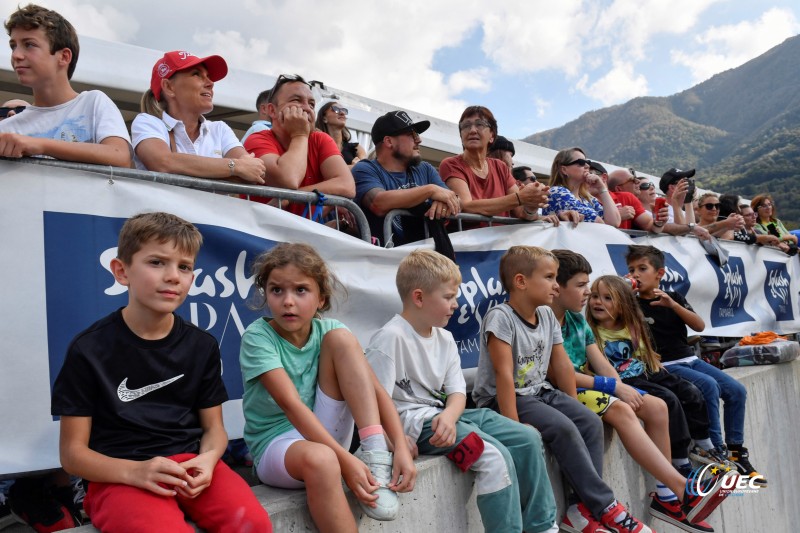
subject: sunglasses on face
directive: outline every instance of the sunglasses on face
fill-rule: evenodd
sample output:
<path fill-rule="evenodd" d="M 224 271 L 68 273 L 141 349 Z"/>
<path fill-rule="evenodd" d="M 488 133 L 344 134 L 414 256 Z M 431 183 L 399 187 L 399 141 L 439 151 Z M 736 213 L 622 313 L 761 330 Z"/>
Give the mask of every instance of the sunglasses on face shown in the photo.
<path fill-rule="evenodd" d="M 639 188 L 641 191 L 645 191 L 655 187 L 656 186 L 652 183 L 648 181 L 643 181 L 639 183 Z"/>
<path fill-rule="evenodd" d="M 584 159 L 580 159 L 580 158 L 568 163 L 563 165 L 566 166 L 572 166 L 576 165 L 581 166 L 589 166 L 591 162 L 590 160 Z"/>
<path fill-rule="evenodd" d="M 469 131 L 474 127 L 479 130 L 479 131 L 490 127 L 490 125 L 487 121 L 483 120 L 476 120 L 472 122 L 466 121 L 468 122 L 463 122 L 459 124 L 459 130 L 463 132 L 464 131 Z"/>
<path fill-rule="evenodd" d="M 342 114 L 346 116 L 348 115 L 349 111 L 348 109 L 343 107 L 333 105 L 330 109 L 335 113 L 338 114 Z"/>
<path fill-rule="evenodd" d="M 15 107 L 0 107 L 0 118 L 7 118 L 10 112 L 14 111 L 14 114 L 18 114 L 22 112 L 26 109 L 26 106 L 17 106 Z"/>
<path fill-rule="evenodd" d="M 288 83 L 297 82 L 303 83 L 311 89 L 313 87 L 309 83 L 304 80 L 301 76 L 297 75 L 286 75 L 282 74 L 278 76 L 275 84 L 269 93 L 267 101 L 270 103 L 275 103 L 274 99 L 277 93 L 281 86 Z"/>
<path fill-rule="evenodd" d="M 712 203 L 708 203 L 702 204 L 698 207 L 702 207 L 708 210 L 718 210 L 720 205 L 719 203 Z"/>

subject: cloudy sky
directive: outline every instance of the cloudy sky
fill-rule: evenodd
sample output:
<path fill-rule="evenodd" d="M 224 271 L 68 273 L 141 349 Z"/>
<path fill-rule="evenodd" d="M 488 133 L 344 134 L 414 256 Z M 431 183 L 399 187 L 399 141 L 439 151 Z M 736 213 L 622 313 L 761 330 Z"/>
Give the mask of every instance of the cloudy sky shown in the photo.
<path fill-rule="evenodd" d="M 186 49 L 198 55 L 221 54 L 232 67 L 275 75 L 296 72 L 334 87 L 456 122 L 465 105 L 480 104 L 491 108 L 499 120 L 501 134 L 517 138 L 562 125 L 587 111 L 621 103 L 638 96 L 663 96 L 677 93 L 722 71 L 738 66 L 800 32 L 800 4 L 795 0 L 513 0 L 476 1 L 472 0 L 338 0 L 196 0 L 192 2 L 155 0 L 39 0 L 41 4 L 57 10 L 73 22 L 80 34 L 161 50 Z M 19 0 L 0 0 L 0 12 L 7 14 L 15 10 Z"/>

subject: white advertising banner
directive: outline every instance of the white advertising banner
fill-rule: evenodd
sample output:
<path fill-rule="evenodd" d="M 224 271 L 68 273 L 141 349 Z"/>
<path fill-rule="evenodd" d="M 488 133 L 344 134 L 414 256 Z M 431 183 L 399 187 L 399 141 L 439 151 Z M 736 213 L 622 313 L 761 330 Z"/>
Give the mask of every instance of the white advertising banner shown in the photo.
<path fill-rule="evenodd" d="M 250 268 L 255 256 L 282 241 L 309 243 L 319 250 L 346 287 L 347 295 L 339 295 L 329 315 L 341 319 L 365 345 L 373 333 L 401 309 L 394 282 L 397 263 L 412 248 L 383 249 L 264 205 L 222 195 L 133 180 L 114 179 L 66 169 L 1 161 L 0 166 L 0 282 L 2 289 L 0 301 L 0 406 L 0 476 L 58 467 L 58 420 L 50 415 L 50 391 L 70 340 L 89 325 L 127 302 L 126 288 L 116 284 L 108 266 L 115 254 L 118 231 L 127 217 L 143 211 L 169 211 L 197 224 L 205 239 L 196 264 L 195 283 L 178 313 L 217 337 L 223 358 L 223 377 L 231 400 L 224 405 L 225 423 L 231 438 L 241 436 L 243 421 L 241 411 L 242 384 L 238 364 L 239 343 L 245 327 L 264 313 L 249 306 L 254 291 Z M 655 237 L 641 239 L 667 252 L 666 286 L 685 295 L 707 323 L 707 335 L 740 336 L 762 330 L 797 332 L 798 261 L 774 250 L 729 243 L 730 263 L 720 269 L 694 239 Z M 477 366 L 479 322 L 485 311 L 505 298 L 497 273 L 500 255 L 512 244 L 538 245 L 549 249 L 567 248 L 584 254 L 595 269 L 592 276 L 625 272 L 624 253 L 632 240 L 625 234 L 602 225 L 581 224 L 577 227 L 515 226 L 479 229 L 451 236 L 463 277 L 457 311 L 448 327 L 458 342 L 464 369 Z"/>

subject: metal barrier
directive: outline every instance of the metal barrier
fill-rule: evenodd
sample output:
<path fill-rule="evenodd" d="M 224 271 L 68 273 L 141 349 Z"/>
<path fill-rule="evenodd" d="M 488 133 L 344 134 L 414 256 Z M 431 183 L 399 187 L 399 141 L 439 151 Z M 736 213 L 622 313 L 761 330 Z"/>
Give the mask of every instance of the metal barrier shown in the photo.
<path fill-rule="evenodd" d="M 489 227 L 496 225 L 531 224 L 543 226 L 550 223 L 539 221 L 530 221 L 512 217 L 501 217 L 499 216 L 491 217 L 469 213 L 462 213 L 457 215 L 448 217 L 448 220 L 455 221 L 457 225 L 457 231 L 464 231 L 463 226 L 463 222 L 483 222 L 487 223 Z M 414 216 L 408 210 L 400 209 L 395 209 L 388 212 L 385 217 L 383 227 L 383 239 L 384 246 L 388 248 L 393 247 L 392 240 L 392 224 L 395 217 L 402 216 Z M 425 238 L 430 237 L 426 226 L 425 226 Z"/>
<path fill-rule="evenodd" d="M 282 209 L 281 204 L 283 200 L 295 203 L 306 204 L 310 212 L 313 206 L 320 205 L 317 193 L 256 185 L 234 183 L 224 180 L 199 178 L 175 174 L 163 173 L 102 165 L 96 165 L 37 158 L 6 159 L 6 160 L 32 164 L 58 167 L 100 174 L 112 180 L 117 177 L 158 183 L 212 192 L 247 195 L 248 200 L 250 196 L 275 198 L 279 200 L 277 208 Z M 369 224 L 362 210 L 351 200 L 340 196 L 326 195 L 324 205 L 333 207 L 336 211 L 336 229 L 340 229 L 338 211 L 341 208 L 351 213 L 355 220 L 360 239 L 372 243 Z"/>

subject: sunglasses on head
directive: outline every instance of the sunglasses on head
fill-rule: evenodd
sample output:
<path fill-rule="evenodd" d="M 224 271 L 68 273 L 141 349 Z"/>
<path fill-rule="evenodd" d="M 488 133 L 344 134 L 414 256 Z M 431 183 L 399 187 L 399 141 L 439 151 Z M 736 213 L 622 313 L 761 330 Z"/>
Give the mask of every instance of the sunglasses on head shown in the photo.
<path fill-rule="evenodd" d="M 709 202 L 709 203 L 700 204 L 699 208 L 700 207 L 702 207 L 708 210 L 718 210 L 720 206 L 720 203 L 713 203 Z"/>
<path fill-rule="evenodd" d="M 16 115 L 22 112 L 26 109 L 26 106 L 18 106 L 14 107 L 0 107 L 0 118 L 7 118 L 9 113 L 13 111 Z"/>
<path fill-rule="evenodd" d="M 582 166 L 586 166 L 590 165 L 591 161 L 587 159 L 583 159 L 579 158 L 569 163 L 564 164 L 564 166 L 572 166 L 577 165 Z"/>
<path fill-rule="evenodd" d="M 288 83 L 297 82 L 303 83 L 311 89 L 313 87 L 299 75 L 286 75 L 282 74 L 278 76 L 278 77 L 273 88 L 270 90 L 267 102 L 274 103 L 274 98 L 281 86 Z"/>
<path fill-rule="evenodd" d="M 348 115 L 349 111 L 347 108 L 334 105 L 330 108 L 334 113 L 338 114 L 342 114 L 346 116 Z"/>

